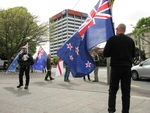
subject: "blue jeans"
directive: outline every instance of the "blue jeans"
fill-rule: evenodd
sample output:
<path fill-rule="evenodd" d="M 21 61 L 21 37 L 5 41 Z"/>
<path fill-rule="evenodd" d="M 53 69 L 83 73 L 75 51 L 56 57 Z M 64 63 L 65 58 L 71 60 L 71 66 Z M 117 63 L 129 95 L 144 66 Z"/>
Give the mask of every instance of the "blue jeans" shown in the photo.
<path fill-rule="evenodd" d="M 64 80 L 69 80 L 70 69 L 67 65 L 66 68 L 66 72 L 65 70 Z"/>

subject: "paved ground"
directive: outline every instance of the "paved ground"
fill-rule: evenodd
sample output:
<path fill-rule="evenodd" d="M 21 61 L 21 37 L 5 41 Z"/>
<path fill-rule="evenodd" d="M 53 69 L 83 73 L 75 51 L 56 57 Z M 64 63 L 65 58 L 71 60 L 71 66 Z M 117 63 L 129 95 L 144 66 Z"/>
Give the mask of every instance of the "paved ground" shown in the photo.
<path fill-rule="evenodd" d="M 85 81 L 84 82 L 82 78 L 73 78 L 71 75 L 70 78 L 71 82 L 68 83 L 63 81 L 63 76 L 61 76 L 55 77 L 55 81 L 44 81 L 44 79 L 45 73 L 40 72 L 32 73 L 31 74 L 31 78 L 30 85 L 28 90 L 23 89 L 25 88 L 17 89 L 16 87 L 18 84 L 18 73 L 10 73 L 6 75 L 5 72 L 0 72 L 0 113 L 108 113 L 107 110 L 108 87 L 107 82 L 107 78 L 106 71 L 104 68 L 100 68 L 99 73 L 99 78 L 100 82 L 96 83 L 89 81 Z M 131 98 L 131 106 L 130 113 L 150 113 L 150 100 L 149 96 L 142 96 L 142 92 L 141 94 L 137 93 L 136 87 L 132 87 Z M 117 109 L 116 113 L 121 113 L 121 99 L 120 90 L 117 95 L 117 103 L 116 107 Z M 53 77 L 55 74 L 55 69 L 52 69 Z M 91 75 L 91 79 L 93 79 L 93 73 L 89 75 Z"/>

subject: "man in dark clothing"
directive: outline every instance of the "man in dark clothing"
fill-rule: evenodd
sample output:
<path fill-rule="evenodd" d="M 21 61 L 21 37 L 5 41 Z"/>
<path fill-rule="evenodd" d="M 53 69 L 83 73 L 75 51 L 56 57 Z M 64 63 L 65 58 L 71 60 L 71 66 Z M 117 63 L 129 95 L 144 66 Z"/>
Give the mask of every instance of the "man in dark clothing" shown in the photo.
<path fill-rule="evenodd" d="M 122 100 L 122 113 L 129 113 L 130 104 L 130 100 L 131 78 L 131 73 L 132 61 L 135 54 L 135 45 L 133 40 L 129 37 L 125 35 L 124 35 L 126 28 L 127 27 L 123 24 L 119 24 L 117 28 L 116 29 L 116 36 L 112 36 L 107 42 L 103 53 L 104 57 L 111 57 L 111 64 L 110 62 L 111 70 L 110 82 L 109 91 L 108 108 L 109 113 L 114 113 L 116 110 L 116 95 L 119 88 L 119 81 L 121 82 Z"/>
<path fill-rule="evenodd" d="M 46 62 L 47 72 L 45 78 L 46 81 L 48 81 L 48 76 L 50 80 L 54 80 L 54 78 L 52 78 L 51 73 L 51 67 L 52 69 L 51 62 L 51 54 L 48 54 L 47 63 Z"/>
<path fill-rule="evenodd" d="M 26 80 L 26 81 L 24 89 L 28 89 L 30 78 L 30 68 L 33 63 L 33 58 L 31 54 L 27 52 L 27 50 L 26 46 L 23 46 L 22 48 L 22 52 L 19 56 L 18 58 L 18 62 L 20 67 L 19 72 L 19 85 L 16 87 L 19 88 L 22 86 L 23 86 L 23 76 L 25 72 Z"/>

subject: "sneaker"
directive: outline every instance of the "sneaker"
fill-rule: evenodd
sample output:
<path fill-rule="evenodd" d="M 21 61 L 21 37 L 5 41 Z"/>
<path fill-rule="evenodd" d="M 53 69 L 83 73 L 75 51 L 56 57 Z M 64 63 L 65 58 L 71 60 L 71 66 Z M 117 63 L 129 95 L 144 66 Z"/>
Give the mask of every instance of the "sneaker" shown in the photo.
<path fill-rule="evenodd" d="M 98 80 L 93 80 L 93 82 L 98 82 Z"/>
<path fill-rule="evenodd" d="M 24 85 L 18 85 L 17 88 L 19 88 Z"/>
<path fill-rule="evenodd" d="M 27 84 L 24 88 L 24 89 L 28 89 L 28 88 Z"/>

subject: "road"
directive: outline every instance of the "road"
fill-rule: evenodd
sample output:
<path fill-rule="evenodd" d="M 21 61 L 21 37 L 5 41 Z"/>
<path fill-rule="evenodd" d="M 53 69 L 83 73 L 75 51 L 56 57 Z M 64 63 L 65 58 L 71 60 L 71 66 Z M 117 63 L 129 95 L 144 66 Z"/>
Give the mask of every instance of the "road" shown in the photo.
<path fill-rule="evenodd" d="M 144 79 L 137 81 L 131 80 L 131 95 L 139 96 L 146 97 L 150 98 L 150 87 L 149 89 L 150 83 L 150 79 Z M 103 82 L 106 82 L 107 84 L 107 68 L 105 67 L 100 67 L 99 70 L 99 80 Z"/>

